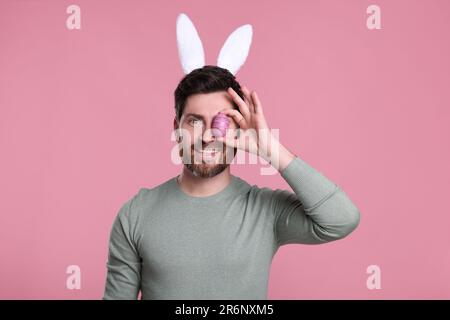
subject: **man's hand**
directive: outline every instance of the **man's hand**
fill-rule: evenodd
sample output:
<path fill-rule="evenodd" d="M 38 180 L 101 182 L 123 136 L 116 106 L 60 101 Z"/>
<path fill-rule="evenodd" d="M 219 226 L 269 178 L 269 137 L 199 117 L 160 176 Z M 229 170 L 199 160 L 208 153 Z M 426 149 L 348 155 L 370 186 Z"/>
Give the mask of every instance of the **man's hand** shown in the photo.
<path fill-rule="evenodd" d="M 226 137 L 218 137 L 217 140 L 223 142 L 228 146 L 237 148 L 260 156 L 281 172 L 290 162 L 295 156 L 280 143 L 272 133 L 268 125 L 264 115 L 262 105 L 255 91 L 250 92 L 245 86 L 241 86 L 244 94 L 244 100 L 230 87 L 227 91 L 238 106 L 240 111 L 232 109 L 225 109 L 220 111 L 231 117 L 235 122 L 239 132 L 237 137 L 232 129 L 228 129 Z"/>

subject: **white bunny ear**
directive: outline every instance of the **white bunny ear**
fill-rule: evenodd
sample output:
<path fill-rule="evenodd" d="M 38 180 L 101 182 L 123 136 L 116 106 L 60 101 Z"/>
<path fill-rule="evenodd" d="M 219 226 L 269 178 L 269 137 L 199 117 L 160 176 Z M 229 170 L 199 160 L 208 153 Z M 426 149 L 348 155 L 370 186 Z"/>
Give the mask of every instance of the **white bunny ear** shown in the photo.
<path fill-rule="evenodd" d="M 194 25 L 187 15 L 181 12 L 178 17 L 176 22 L 177 42 L 178 47 L 179 57 L 184 73 L 187 74 L 191 72 L 192 70 L 203 67 L 205 64 L 205 59 L 204 50 L 200 38 Z"/>
<path fill-rule="evenodd" d="M 249 23 L 238 28 L 230 34 L 220 51 L 217 62 L 217 66 L 228 69 L 234 76 L 239 69 L 244 63 L 248 55 L 249 50 L 252 39 L 252 27 Z"/>

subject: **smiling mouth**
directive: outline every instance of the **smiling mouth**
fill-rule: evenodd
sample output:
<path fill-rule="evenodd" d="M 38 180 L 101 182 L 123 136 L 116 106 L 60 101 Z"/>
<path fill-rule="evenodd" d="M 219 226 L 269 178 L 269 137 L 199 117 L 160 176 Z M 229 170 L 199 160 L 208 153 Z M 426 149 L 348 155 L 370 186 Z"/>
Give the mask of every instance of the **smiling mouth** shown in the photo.
<path fill-rule="evenodd" d="M 218 149 L 203 149 L 201 150 L 195 150 L 198 152 L 204 155 L 211 155 L 213 156 L 220 152 L 219 151 Z"/>
<path fill-rule="evenodd" d="M 216 157 L 220 152 L 220 150 L 215 148 L 206 148 L 199 150 L 195 149 L 195 153 L 196 152 L 202 156 L 203 160 L 214 160 Z"/>

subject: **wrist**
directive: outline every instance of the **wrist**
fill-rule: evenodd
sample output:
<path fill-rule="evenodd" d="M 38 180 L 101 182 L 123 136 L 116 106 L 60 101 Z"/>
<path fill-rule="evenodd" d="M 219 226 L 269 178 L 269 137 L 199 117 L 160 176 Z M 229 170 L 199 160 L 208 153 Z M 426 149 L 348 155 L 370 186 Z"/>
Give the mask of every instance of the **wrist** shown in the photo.
<path fill-rule="evenodd" d="M 296 156 L 296 155 L 291 152 L 286 148 L 277 140 L 271 140 L 271 146 L 269 154 L 265 154 L 261 155 L 264 159 L 276 169 L 280 172 L 284 170 Z"/>

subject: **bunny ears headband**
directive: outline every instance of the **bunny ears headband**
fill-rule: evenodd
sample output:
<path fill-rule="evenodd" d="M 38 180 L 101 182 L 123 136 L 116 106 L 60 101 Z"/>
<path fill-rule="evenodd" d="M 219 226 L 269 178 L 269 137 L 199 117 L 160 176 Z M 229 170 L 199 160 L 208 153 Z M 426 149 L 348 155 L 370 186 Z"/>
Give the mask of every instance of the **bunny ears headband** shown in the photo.
<path fill-rule="evenodd" d="M 190 73 L 193 69 L 202 68 L 205 64 L 205 55 L 201 40 L 193 23 L 186 14 L 182 13 L 178 16 L 176 25 L 178 52 L 182 68 L 185 74 Z M 249 23 L 239 27 L 230 34 L 220 51 L 217 61 L 217 66 L 228 69 L 234 76 L 244 63 L 247 57 L 252 39 L 252 27 Z"/>

